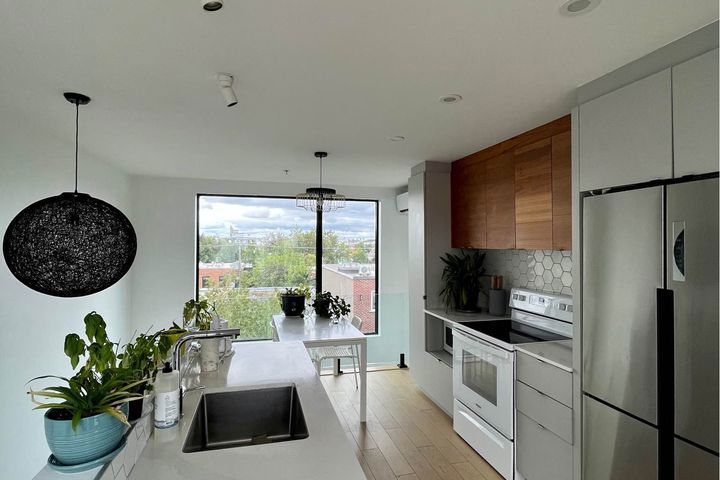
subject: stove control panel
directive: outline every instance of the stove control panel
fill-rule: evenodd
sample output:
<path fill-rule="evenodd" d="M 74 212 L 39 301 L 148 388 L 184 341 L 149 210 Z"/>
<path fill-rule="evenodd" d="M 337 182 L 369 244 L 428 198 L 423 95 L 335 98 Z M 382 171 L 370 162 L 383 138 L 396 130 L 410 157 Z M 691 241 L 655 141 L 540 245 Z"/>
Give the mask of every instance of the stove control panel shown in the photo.
<path fill-rule="evenodd" d="M 573 316 L 573 304 L 571 296 L 558 294 L 551 294 L 518 288 L 511 291 L 510 304 L 511 308 L 541 315 L 551 318 L 571 323 Z"/>

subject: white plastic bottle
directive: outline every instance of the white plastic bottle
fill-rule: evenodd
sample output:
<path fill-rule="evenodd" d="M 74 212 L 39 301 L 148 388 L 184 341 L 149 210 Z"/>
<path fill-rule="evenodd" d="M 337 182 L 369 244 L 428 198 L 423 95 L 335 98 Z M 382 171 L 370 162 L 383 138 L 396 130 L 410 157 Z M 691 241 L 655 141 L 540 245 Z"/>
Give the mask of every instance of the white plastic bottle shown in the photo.
<path fill-rule="evenodd" d="M 164 368 L 158 374 L 154 383 L 155 396 L 154 423 L 156 428 L 169 428 L 178 424 L 180 413 L 180 407 L 179 372 L 172 369 L 169 362 L 166 362 Z"/>

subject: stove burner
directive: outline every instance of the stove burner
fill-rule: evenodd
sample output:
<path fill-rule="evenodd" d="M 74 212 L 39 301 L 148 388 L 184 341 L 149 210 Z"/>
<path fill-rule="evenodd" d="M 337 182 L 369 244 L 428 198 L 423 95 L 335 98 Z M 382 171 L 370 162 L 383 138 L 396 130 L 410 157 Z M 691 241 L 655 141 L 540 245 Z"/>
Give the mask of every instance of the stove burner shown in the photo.
<path fill-rule="evenodd" d="M 509 320 L 492 320 L 487 321 L 463 322 L 461 325 L 473 330 L 480 332 L 509 344 L 516 344 L 558 340 L 565 340 L 569 338 L 567 337 L 547 331 L 536 328 L 520 322 Z"/>

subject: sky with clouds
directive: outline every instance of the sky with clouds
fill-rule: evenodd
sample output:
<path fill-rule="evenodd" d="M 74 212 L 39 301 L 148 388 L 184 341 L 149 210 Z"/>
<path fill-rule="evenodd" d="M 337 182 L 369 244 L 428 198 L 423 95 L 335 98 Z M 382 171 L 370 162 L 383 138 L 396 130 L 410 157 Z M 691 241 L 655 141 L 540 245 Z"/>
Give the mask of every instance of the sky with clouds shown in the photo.
<path fill-rule="evenodd" d="M 231 227 L 244 235 L 259 237 L 273 233 L 287 233 L 295 229 L 312 230 L 315 226 L 316 217 L 315 212 L 310 212 L 296 206 L 295 198 L 239 197 L 202 195 L 199 200 L 199 212 L 198 217 L 200 233 L 208 235 L 224 237 L 229 236 Z M 344 209 L 325 213 L 323 219 L 324 230 L 334 231 L 341 239 L 375 239 L 377 203 L 372 201 L 348 200 Z"/>

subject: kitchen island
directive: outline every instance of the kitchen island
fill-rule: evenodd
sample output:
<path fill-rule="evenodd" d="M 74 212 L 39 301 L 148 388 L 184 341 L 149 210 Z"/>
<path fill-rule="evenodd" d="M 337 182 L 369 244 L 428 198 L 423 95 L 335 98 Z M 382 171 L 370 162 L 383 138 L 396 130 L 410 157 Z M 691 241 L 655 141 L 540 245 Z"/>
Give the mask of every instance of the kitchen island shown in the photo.
<path fill-rule="evenodd" d="M 301 342 L 274 343 L 259 342 L 255 343 L 234 343 L 234 353 L 224 363 L 217 372 L 188 374 L 189 386 L 204 385 L 206 389 L 187 392 L 184 401 L 183 416 L 178 426 L 166 430 L 155 429 L 129 478 L 133 480 L 165 480 L 210 478 L 214 480 L 235 479 L 267 479 L 361 480 L 365 478 L 349 440 L 343 430 L 319 377 Z M 308 438 L 292 441 L 187 453 L 182 451 L 184 441 L 202 393 L 244 389 L 279 384 L 295 384 L 309 432 Z"/>

